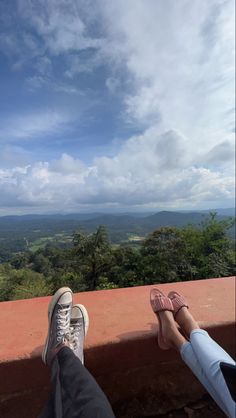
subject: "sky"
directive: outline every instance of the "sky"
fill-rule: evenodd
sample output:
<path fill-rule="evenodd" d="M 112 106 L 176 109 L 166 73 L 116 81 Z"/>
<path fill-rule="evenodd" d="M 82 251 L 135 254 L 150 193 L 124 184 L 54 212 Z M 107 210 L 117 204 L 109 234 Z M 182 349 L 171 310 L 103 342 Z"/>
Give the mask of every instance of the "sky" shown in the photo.
<path fill-rule="evenodd" d="M 75 212 L 201 209 L 234 206 L 234 135 L 235 131 L 234 64 L 234 0 L 54 0 L 0 0 L 0 215 L 6 214 Z"/>

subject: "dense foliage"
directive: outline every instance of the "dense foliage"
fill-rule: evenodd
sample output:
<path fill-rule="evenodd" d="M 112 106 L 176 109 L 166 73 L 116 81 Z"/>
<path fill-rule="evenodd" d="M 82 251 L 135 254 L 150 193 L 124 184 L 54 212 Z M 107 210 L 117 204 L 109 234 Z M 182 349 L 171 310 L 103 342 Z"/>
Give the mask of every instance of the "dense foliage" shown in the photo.
<path fill-rule="evenodd" d="M 62 248 L 67 248 L 71 247 L 74 232 L 79 230 L 87 234 L 94 233 L 100 225 L 105 226 L 108 234 L 109 240 L 111 244 L 128 245 L 133 243 L 137 238 L 141 240 L 153 231 L 161 228 L 167 226 L 179 228 L 183 228 L 190 224 L 197 227 L 202 223 L 203 219 L 207 216 L 208 212 L 181 212 L 161 211 L 153 214 L 145 213 L 139 215 L 130 213 L 128 214 L 98 214 L 94 213 L 90 214 L 44 215 L 0 216 L 0 263 L 7 262 L 11 260 L 13 256 L 21 252 L 31 251 L 34 252 L 48 244 Z M 230 216 L 234 216 L 234 208 L 226 210 L 220 210 L 217 214 L 217 221 L 225 220 Z M 228 231 L 228 235 L 233 238 L 235 234 L 235 229 L 233 225 Z M 230 215 L 226 215 L 228 211 Z"/>
<path fill-rule="evenodd" d="M 9 262 L 0 264 L 0 301 L 49 295 L 62 286 L 70 286 L 74 292 L 80 291 L 104 289 L 169 282 L 233 275 L 235 271 L 235 253 L 234 244 L 227 232 L 232 226 L 233 220 L 217 220 L 215 214 L 211 214 L 202 224 L 200 228 L 189 226 L 180 229 L 173 227 L 164 227 L 154 231 L 138 246 L 122 245 L 118 246 L 112 245 L 109 241 L 106 230 L 102 225 L 93 233 L 86 235 L 80 232 L 74 234 L 72 248 L 60 248 L 48 245 L 33 252 L 31 251 L 20 253 Z"/>

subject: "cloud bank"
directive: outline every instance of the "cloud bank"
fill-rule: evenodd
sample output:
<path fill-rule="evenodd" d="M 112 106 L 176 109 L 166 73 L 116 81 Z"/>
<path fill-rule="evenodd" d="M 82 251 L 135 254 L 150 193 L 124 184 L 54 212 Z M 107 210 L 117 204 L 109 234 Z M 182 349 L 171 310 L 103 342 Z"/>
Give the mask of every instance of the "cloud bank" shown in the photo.
<path fill-rule="evenodd" d="M 16 207 L 41 208 L 41 210 L 62 210 L 69 211 L 76 208 L 91 208 L 95 209 L 101 205 L 105 208 L 140 207 L 146 208 L 157 207 L 181 208 L 214 203 L 221 200 L 230 201 L 233 195 L 234 183 L 230 171 L 222 177 L 221 171 L 211 170 L 205 166 L 199 166 L 199 161 L 190 161 L 186 148 L 187 140 L 176 131 L 169 131 L 158 135 L 158 129 L 150 128 L 142 135 L 130 138 L 114 157 L 102 157 L 96 158 L 91 166 L 85 165 L 82 161 L 64 153 L 60 159 L 49 162 L 38 162 L 34 164 L 0 171 L 0 191 L 2 207 Z M 218 156 L 218 166 L 222 167 L 232 157 L 226 152 Z M 219 150 L 213 149 L 211 154 L 216 155 Z M 223 149 L 227 148 L 225 144 L 221 144 Z M 206 160 L 210 159 L 208 154 Z"/>

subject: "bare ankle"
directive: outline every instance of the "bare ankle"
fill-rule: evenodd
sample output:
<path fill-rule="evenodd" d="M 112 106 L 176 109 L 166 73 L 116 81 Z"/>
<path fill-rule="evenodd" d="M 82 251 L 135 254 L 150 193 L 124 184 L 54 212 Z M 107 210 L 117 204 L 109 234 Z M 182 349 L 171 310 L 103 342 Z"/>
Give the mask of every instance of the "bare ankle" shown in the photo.
<path fill-rule="evenodd" d="M 168 311 L 160 311 L 159 314 L 160 319 L 166 323 L 173 324 L 175 324 L 174 318 L 172 312 Z"/>
<path fill-rule="evenodd" d="M 180 325 L 181 329 L 185 332 L 185 334 L 189 337 L 191 333 L 194 329 L 198 329 L 200 328 L 198 324 L 193 317 L 189 311 L 186 307 L 184 307 L 180 309 L 180 310 L 177 314 L 175 320 L 176 318 L 176 322 Z"/>
<path fill-rule="evenodd" d="M 172 346 L 172 347 L 177 349 L 178 350 L 180 349 L 183 344 L 187 341 L 184 336 L 180 333 L 176 326 L 171 325 L 171 326 L 166 329 L 165 336 L 165 341 Z"/>

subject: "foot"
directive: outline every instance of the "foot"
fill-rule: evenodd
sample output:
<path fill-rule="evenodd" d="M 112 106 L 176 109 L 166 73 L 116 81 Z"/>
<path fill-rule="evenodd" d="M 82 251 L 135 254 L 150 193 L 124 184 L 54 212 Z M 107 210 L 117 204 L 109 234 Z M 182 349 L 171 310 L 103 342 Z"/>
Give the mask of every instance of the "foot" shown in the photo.
<path fill-rule="evenodd" d="M 42 355 L 43 362 L 48 365 L 50 365 L 55 355 L 59 350 L 62 347 L 69 344 L 70 336 L 70 319 L 72 304 L 72 293 L 71 289 L 67 287 L 63 287 L 56 292 L 52 298 L 48 308 L 48 332 L 44 348 Z"/>
<path fill-rule="evenodd" d="M 182 336 L 177 327 L 173 316 L 172 312 L 166 311 L 161 311 L 163 312 L 159 312 L 159 316 L 161 324 L 163 341 L 167 346 L 175 348 L 180 349 L 182 345 L 186 342 L 186 339 Z"/>
<path fill-rule="evenodd" d="M 83 364 L 84 360 L 83 349 L 84 345 L 84 340 L 87 333 L 88 328 L 89 324 L 89 320 L 88 313 L 86 309 L 83 305 L 77 304 L 72 307 L 70 323 L 70 347 L 74 352 L 76 356 L 80 359 Z"/>
<path fill-rule="evenodd" d="M 164 341 L 162 333 L 162 323 L 159 316 L 159 313 L 163 311 L 170 311 L 170 314 L 173 310 L 173 306 L 171 301 L 164 293 L 159 290 L 161 289 L 153 288 L 150 293 L 150 301 L 153 311 L 156 315 L 158 320 L 159 325 L 158 336 L 158 344 L 160 348 L 164 350 L 167 350 L 172 347 L 167 343 Z"/>
<path fill-rule="evenodd" d="M 194 319 L 187 307 L 182 307 L 178 312 L 176 315 L 175 320 L 177 322 L 188 338 L 189 338 L 191 333 L 194 329 L 198 329 L 200 328 L 198 324 Z"/>
<path fill-rule="evenodd" d="M 182 307 L 187 307 L 188 309 L 188 304 L 186 300 L 183 295 L 180 294 L 175 291 L 171 291 L 170 293 L 169 291 L 168 297 L 171 299 L 174 310 L 173 315 L 174 313 L 174 318 L 175 318 L 177 314 Z"/>

